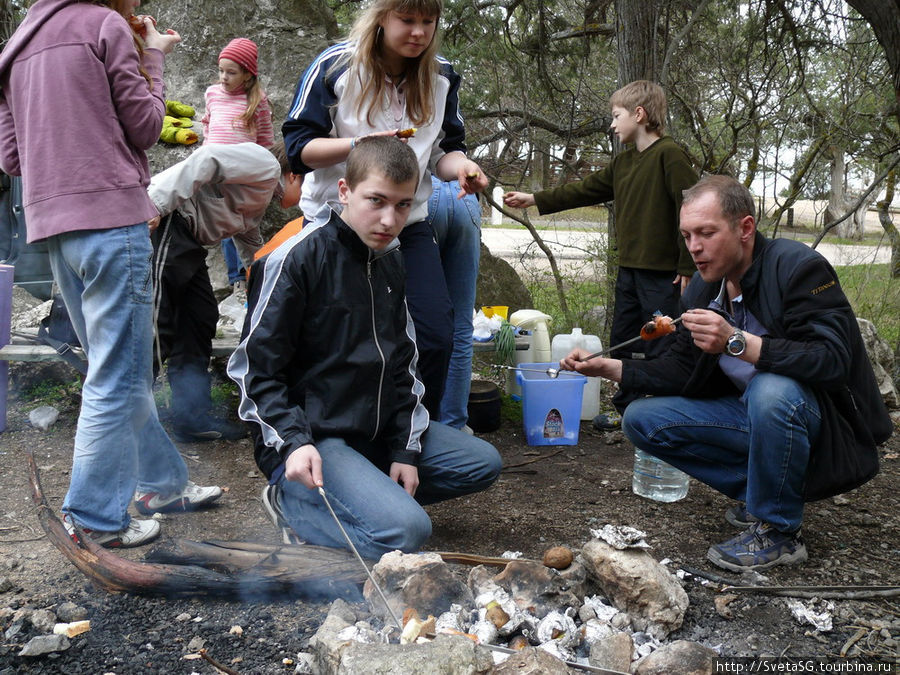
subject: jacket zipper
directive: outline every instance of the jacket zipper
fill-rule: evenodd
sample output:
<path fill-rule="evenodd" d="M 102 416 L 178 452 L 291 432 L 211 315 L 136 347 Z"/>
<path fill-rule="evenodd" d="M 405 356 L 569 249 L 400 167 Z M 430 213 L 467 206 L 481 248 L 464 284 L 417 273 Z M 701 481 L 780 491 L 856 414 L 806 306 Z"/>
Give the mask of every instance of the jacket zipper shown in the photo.
<path fill-rule="evenodd" d="M 370 440 L 374 440 L 377 436 L 380 428 L 380 423 L 381 403 L 386 365 L 384 354 L 379 342 L 376 324 L 375 315 L 374 291 L 372 283 L 372 254 L 370 250 L 366 266 L 366 273 L 370 294 L 370 313 L 372 325 L 374 342 L 381 358 L 382 363 L 381 374 L 379 379 L 376 412 L 376 426 Z"/>

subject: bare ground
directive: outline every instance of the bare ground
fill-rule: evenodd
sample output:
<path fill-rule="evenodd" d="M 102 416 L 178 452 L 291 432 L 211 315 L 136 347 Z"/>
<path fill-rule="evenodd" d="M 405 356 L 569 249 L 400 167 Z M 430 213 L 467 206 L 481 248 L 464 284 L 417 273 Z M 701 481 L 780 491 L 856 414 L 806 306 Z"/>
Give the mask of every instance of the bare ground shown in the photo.
<path fill-rule="evenodd" d="M 284 663 L 302 649 L 327 612 L 329 601 L 294 598 L 177 599 L 109 594 L 95 588 L 47 541 L 35 515 L 28 486 L 26 452 L 33 452 L 40 467 L 45 495 L 53 508 L 60 506 L 68 485 L 77 400 L 62 408 L 59 421 L 45 433 L 30 427 L 27 414 L 37 403 L 13 398 L 10 403 L 7 431 L 0 436 L 0 590 L 0 673 L 214 673 L 208 662 L 183 658 L 198 651 L 198 638 L 216 660 L 241 673 L 293 673 L 293 666 Z M 490 555 L 519 550 L 527 557 L 538 557 L 548 546 L 562 544 L 576 549 L 590 537 L 589 530 L 607 523 L 631 525 L 647 532 L 653 555 L 673 569 L 691 568 L 742 583 L 741 578 L 716 569 L 704 559 L 708 545 L 734 535 L 722 516 L 730 501 L 693 480 L 687 499 L 669 505 L 639 498 L 630 491 L 633 449 L 619 432 L 600 434 L 583 423 L 578 446 L 526 446 L 520 421 L 509 418 L 497 432 L 483 435 L 499 448 L 507 468 L 491 490 L 472 497 L 429 507 L 435 529 L 429 550 L 451 550 Z M 714 605 L 717 586 L 705 584 L 696 576 L 683 580 L 691 601 L 683 627 L 670 638 L 696 640 L 729 656 L 779 655 L 836 656 L 843 652 L 896 664 L 900 650 L 900 597 L 871 600 L 833 600 L 833 630 L 821 633 L 794 618 L 782 599 L 754 593 L 740 595 L 728 605 L 732 619 L 718 614 Z M 900 585 L 900 463 L 900 435 L 896 434 L 881 448 L 882 474 L 848 495 L 808 505 L 804 532 L 811 560 L 801 567 L 775 569 L 759 584 L 847 586 Z M 257 497 L 265 483 L 254 465 L 249 441 L 180 445 L 196 483 L 218 483 L 228 490 L 215 509 L 165 518 L 163 537 L 242 540 L 279 543 Z M 26 607 L 55 609 L 66 600 L 85 608 L 93 630 L 73 639 L 70 649 L 59 654 L 34 658 L 16 656 L 22 645 L 37 633 L 29 623 L 16 624 L 14 611 Z M 145 548 L 121 553 L 141 560 Z M 242 635 L 229 632 L 233 625 L 242 627 Z"/>

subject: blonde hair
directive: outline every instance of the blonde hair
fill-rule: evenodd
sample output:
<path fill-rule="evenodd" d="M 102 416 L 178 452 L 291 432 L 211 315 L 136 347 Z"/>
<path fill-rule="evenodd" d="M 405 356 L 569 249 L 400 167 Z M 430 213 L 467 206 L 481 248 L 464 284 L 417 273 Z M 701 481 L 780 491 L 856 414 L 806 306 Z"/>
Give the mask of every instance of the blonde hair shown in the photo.
<path fill-rule="evenodd" d="M 242 121 L 251 134 L 256 134 L 256 124 L 255 115 L 258 107 L 264 96 L 264 93 L 257 77 L 251 73 L 238 63 L 238 65 L 242 72 L 250 74 L 250 79 L 244 84 L 244 88 L 247 98 L 247 107 L 242 115 L 238 119 Z"/>
<path fill-rule="evenodd" d="M 610 106 L 617 106 L 625 109 L 630 113 L 634 113 L 637 107 L 643 108 L 647 116 L 647 129 L 662 134 L 665 129 L 665 122 L 667 114 L 667 100 L 663 89 L 656 83 L 646 80 L 636 80 L 615 91 L 610 98 Z"/>
<path fill-rule="evenodd" d="M 360 95 L 357 105 L 357 115 L 364 116 L 371 125 L 372 114 L 379 109 L 386 94 L 385 80 L 388 75 L 382 56 L 383 30 L 380 25 L 391 12 L 432 17 L 439 21 L 442 11 L 442 0 L 376 0 L 358 16 L 351 29 L 349 39 L 357 45 L 349 59 L 351 71 L 358 79 L 360 86 Z M 406 73 L 406 102 L 407 112 L 412 123 L 421 126 L 432 119 L 434 114 L 433 85 L 439 69 L 436 60 L 439 41 L 437 27 L 432 41 L 421 55 L 408 63 Z"/>

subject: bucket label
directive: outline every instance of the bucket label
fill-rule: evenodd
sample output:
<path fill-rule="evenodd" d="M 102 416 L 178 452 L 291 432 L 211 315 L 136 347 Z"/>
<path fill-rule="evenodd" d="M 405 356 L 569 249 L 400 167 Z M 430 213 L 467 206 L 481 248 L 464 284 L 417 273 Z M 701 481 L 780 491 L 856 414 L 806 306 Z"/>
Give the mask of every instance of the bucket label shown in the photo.
<path fill-rule="evenodd" d="M 564 427 L 562 417 L 559 411 L 554 408 L 549 411 L 546 416 L 543 428 L 543 438 L 562 438 L 564 435 Z"/>

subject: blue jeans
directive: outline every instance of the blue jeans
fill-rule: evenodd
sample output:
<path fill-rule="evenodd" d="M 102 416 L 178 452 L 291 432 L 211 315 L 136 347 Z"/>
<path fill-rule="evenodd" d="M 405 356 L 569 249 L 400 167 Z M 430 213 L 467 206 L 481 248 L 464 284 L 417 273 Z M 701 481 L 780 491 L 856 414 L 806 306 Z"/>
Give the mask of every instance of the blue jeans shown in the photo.
<path fill-rule="evenodd" d="M 382 448 L 359 442 L 352 447 L 342 438 L 328 438 L 315 442 L 322 459 L 324 488 L 331 504 L 352 541 L 363 557 L 377 560 L 385 553 L 395 550 L 413 552 L 421 548 L 431 533 L 431 521 L 421 505 L 428 504 L 484 490 L 494 482 L 501 470 L 501 458 L 493 446 L 485 441 L 432 421 L 423 437 L 423 448 L 418 467 L 420 484 L 414 498 L 388 476 L 390 462 Z M 307 488 L 300 483 L 286 480 L 283 475 L 277 480 L 282 488 L 282 511 L 287 521 L 300 537 L 312 544 L 346 549 L 346 542 L 317 490 Z"/>
<path fill-rule="evenodd" d="M 229 285 L 233 285 L 239 281 L 243 281 L 246 279 L 244 267 L 237 251 L 236 246 L 231 238 L 227 238 L 221 241 L 221 248 L 226 265 L 228 281 Z"/>
<path fill-rule="evenodd" d="M 429 201 L 428 218 L 437 239 L 444 274 L 454 313 L 453 344 L 444 391 L 440 404 L 439 422 L 459 429 L 466 425 L 468 417 L 467 407 L 471 381 L 472 353 L 472 318 L 476 293 L 476 285 L 479 269 L 481 232 L 481 211 L 477 196 L 471 195 L 456 199 L 460 189 L 458 181 L 444 182 L 432 176 L 433 193 Z"/>
<path fill-rule="evenodd" d="M 748 513 L 782 531 L 793 532 L 802 525 L 804 481 L 811 447 L 817 439 L 821 422 L 819 407 L 815 396 L 810 388 L 790 378 L 761 371 L 753 378 L 742 396 L 702 399 L 673 396 L 636 399 L 628 406 L 623 417 L 622 428 L 626 436 L 637 447 L 661 459 L 728 496 L 746 502 Z"/>
<path fill-rule="evenodd" d="M 181 490 L 187 482 L 187 466 L 159 423 L 152 391 L 152 289 L 150 267 L 152 250 L 146 222 L 136 225 L 100 230 L 83 230 L 61 234 L 47 239 L 51 266 L 78 337 L 88 357 L 88 369 L 82 390 L 82 404 L 76 431 L 71 481 L 62 509 L 84 527 L 101 531 L 117 531 L 127 527 L 130 519 L 127 510 L 136 489 L 170 494 Z"/>

